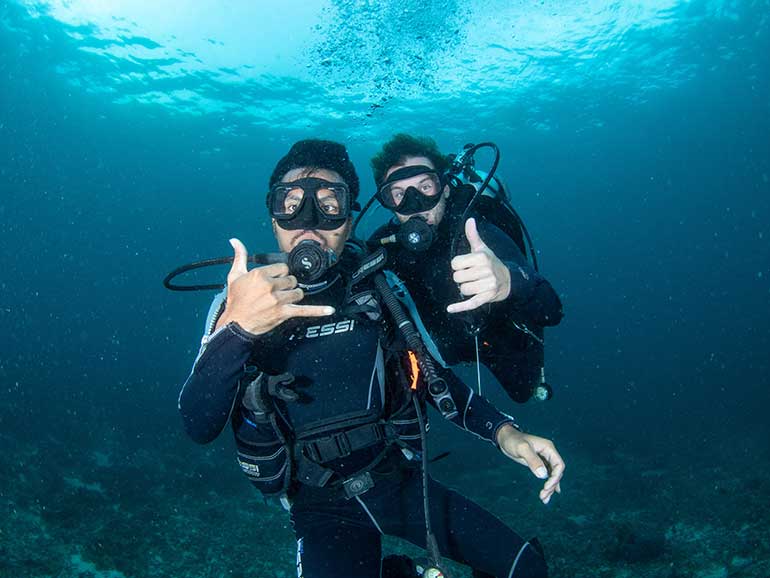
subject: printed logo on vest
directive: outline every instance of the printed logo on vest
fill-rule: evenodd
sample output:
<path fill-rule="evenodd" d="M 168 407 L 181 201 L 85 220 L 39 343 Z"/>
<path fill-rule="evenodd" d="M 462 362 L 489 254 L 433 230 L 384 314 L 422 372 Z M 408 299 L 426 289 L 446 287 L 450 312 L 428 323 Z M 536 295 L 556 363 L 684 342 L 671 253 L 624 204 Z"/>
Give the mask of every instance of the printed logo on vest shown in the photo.
<path fill-rule="evenodd" d="M 307 327 L 304 338 L 313 338 L 329 336 L 329 335 L 349 332 L 354 330 L 355 320 L 351 319 L 345 320 L 336 323 L 332 323 Z"/>
<path fill-rule="evenodd" d="M 240 466 L 246 475 L 253 477 L 259 477 L 260 473 L 259 466 L 256 464 L 249 463 L 238 458 L 238 462 Z"/>

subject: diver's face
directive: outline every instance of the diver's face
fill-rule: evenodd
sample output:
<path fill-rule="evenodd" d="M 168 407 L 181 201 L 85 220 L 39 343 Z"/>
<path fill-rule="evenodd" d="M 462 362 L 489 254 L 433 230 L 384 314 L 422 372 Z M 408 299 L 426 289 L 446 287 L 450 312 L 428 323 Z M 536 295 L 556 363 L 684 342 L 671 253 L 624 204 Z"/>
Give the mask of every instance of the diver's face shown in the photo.
<path fill-rule="evenodd" d="M 447 200 L 449 196 L 449 188 L 446 184 L 440 193 L 442 197 L 436 205 L 430 210 L 419 213 L 407 215 L 403 215 L 395 212 L 396 218 L 402 223 L 414 216 L 418 216 L 424 218 L 428 224 L 434 225 L 438 225 L 441 221 L 445 213 Z M 434 164 L 426 157 L 417 156 L 406 158 L 403 163 L 390 167 L 383 177 L 386 179 L 395 171 L 402 168 L 413 166 L 426 166 L 435 169 Z M 401 190 L 405 191 L 411 186 L 420 189 L 421 182 L 425 179 L 425 175 L 416 175 L 413 177 L 407 178 L 393 183 L 394 186 L 398 186 Z"/>
<path fill-rule="evenodd" d="M 283 229 L 277 225 L 276 219 L 272 219 L 273 232 L 281 251 L 289 253 L 299 242 L 309 239 L 318 242 L 323 249 L 332 249 L 339 258 L 351 231 L 351 220 L 347 219 L 340 227 L 330 230 L 315 229 L 311 230 L 304 229 L 290 230 Z M 295 168 L 289 171 L 282 177 L 281 182 L 291 182 L 302 178 L 313 177 L 333 182 L 344 182 L 342 178 L 337 172 L 324 169 Z"/>

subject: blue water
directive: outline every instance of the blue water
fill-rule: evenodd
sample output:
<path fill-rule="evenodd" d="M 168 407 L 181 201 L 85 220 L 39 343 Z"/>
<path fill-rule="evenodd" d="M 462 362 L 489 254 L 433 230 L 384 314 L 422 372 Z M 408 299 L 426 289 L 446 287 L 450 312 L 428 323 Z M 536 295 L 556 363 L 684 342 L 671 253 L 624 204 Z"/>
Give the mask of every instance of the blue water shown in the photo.
<path fill-rule="evenodd" d="M 320 137 L 346 142 L 361 177 L 364 200 L 373 190 L 367 159 L 397 130 L 431 135 L 447 153 L 468 142 L 495 141 L 502 151 L 501 172 L 534 238 L 542 270 L 562 296 L 567 317 L 547 335 L 548 374 L 557 394 L 548 404 L 514 406 L 489 382 L 490 397 L 533 432 L 553 439 L 568 462 L 563 494 L 546 509 L 536 499 L 537 484 L 525 471 L 466 436 L 438 426 L 437 445 L 454 451 L 435 471 L 522 531 L 541 535 L 557 577 L 770 576 L 770 427 L 767 416 L 770 388 L 770 2 L 713 0 L 482 2 L 427 1 L 235 2 L 115 2 L 6 0 L 0 4 L 0 319 L 2 323 L 0 366 L 0 576 L 292 576 L 295 544 L 285 515 L 261 501 L 238 471 L 227 434 L 212 447 L 196 448 L 182 435 L 175 399 L 196 353 L 210 294 L 170 294 L 160 285 L 164 274 L 181 263 L 230 253 L 227 239 L 238 235 L 253 252 L 275 249 L 262 197 L 273 165 L 297 138 Z M 666 553 L 648 561 L 616 554 L 629 527 L 639 535 L 666 536 Z M 376 212 L 364 227 L 375 227 L 386 215 Z"/>

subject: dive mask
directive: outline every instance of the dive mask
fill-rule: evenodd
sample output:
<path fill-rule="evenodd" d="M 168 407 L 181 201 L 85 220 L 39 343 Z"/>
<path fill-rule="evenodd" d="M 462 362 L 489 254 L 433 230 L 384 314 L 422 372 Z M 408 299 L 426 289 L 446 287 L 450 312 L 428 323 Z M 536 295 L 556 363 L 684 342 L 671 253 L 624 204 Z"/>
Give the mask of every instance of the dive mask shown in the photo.
<path fill-rule="evenodd" d="M 348 186 L 342 182 L 331 182 L 321 178 L 308 177 L 289 182 L 278 182 L 271 187 L 267 197 L 267 208 L 279 227 L 286 230 L 331 230 L 339 228 L 350 216 L 352 210 L 358 210 L 358 205 L 352 199 Z"/>
<path fill-rule="evenodd" d="M 402 215 L 410 215 L 428 211 L 435 207 L 441 199 L 443 186 L 443 180 L 435 169 L 427 166 L 418 165 L 405 167 L 396 170 L 382 183 L 377 192 L 377 198 L 383 206 Z M 407 179 L 410 181 L 408 185 L 404 183 Z"/>

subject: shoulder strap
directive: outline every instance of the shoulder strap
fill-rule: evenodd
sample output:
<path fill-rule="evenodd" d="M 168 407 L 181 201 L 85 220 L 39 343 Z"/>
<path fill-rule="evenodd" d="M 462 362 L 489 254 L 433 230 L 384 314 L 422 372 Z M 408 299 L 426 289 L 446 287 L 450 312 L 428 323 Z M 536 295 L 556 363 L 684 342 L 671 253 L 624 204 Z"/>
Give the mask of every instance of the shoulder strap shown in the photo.
<path fill-rule="evenodd" d="M 353 273 L 351 277 L 351 287 L 354 286 L 361 281 L 382 268 L 386 262 L 387 254 L 384 248 L 380 248 L 365 257 L 360 263 L 358 267 Z"/>

